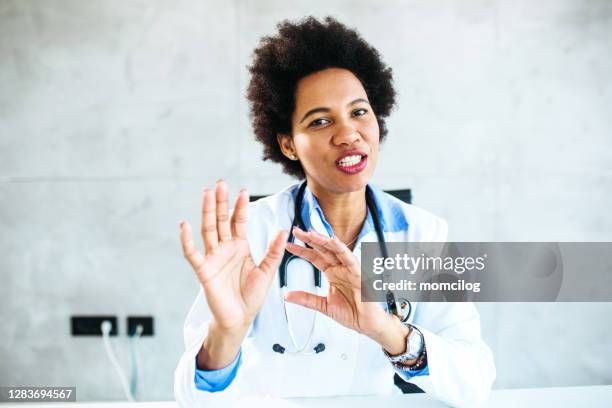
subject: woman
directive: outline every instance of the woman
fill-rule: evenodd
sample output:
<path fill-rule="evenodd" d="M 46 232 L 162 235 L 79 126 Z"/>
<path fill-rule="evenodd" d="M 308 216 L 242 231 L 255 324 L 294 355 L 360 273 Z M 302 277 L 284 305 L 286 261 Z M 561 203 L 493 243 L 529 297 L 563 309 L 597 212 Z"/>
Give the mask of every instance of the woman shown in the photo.
<path fill-rule="evenodd" d="M 248 193 L 241 189 L 230 217 L 227 185 L 220 179 L 213 190 L 204 191 L 201 233 L 205 244 L 205 256 L 196 249 L 190 224 L 183 221 L 179 230 L 184 253 L 203 287 L 185 321 L 185 351 L 175 372 L 175 394 L 178 402 L 185 406 L 224 401 L 238 395 L 268 395 L 287 397 L 390 393 L 396 390 L 392 380 L 394 372 L 441 400 L 452 405 L 472 406 L 485 400 L 496 375 L 491 353 L 481 339 L 478 312 L 470 303 L 416 303 L 406 324 L 377 303 L 361 302 L 359 257 L 361 242 L 378 242 L 376 223 L 387 241 L 446 241 L 447 227 L 443 220 L 419 208 L 405 204 L 368 184 L 378 161 L 379 143 L 386 135 L 385 120 L 395 103 L 391 71 L 381 60 L 379 54 L 355 32 L 331 18 L 320 21 L 310 18 L 298 23 L 282 22 L 277 36 L 264 38 L 255 53 L 248 93 L 256 137 L 264 146 L 264 158 L 280 163 L 286 173 L 304 180 L 274 195 L 249 204 Z M 279 267 L 285 250 L 315 265 L 324 275 L 319 288 L 309 264 L 286 269 L 286 276 L 279 277 Z M 301 216 L 303 226 L 291 228 L 296 215 Z M 295 243 L 286 243 L 290 232 Z"/>

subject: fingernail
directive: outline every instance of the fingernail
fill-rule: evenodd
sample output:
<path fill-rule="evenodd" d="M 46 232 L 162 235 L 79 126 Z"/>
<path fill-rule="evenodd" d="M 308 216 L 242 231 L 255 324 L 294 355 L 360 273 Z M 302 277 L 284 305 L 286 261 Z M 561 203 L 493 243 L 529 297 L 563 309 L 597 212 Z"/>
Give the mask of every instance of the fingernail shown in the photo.
<path fill-rule="evenodd" d="M 219 183 L 223 181 L 223 180 L 224 179 L 220 178 L 215 182 L 218 183 Z"/>
<path fill-rule="evenodd" d="M 179 228 L 182 228 L 184 224 L 184 222 L 185 221 L 181 220 L 179 222 Z"/>

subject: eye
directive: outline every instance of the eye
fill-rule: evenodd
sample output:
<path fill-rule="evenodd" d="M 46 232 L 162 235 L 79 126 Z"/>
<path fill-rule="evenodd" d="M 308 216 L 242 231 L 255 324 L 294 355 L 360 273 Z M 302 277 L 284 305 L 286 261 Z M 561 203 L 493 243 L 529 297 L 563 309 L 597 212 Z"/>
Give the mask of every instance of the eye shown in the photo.
<path fill-rule="evenodd" d="M 365 115 L 368 111 L 367 110 L 363 108 L 358 108 L 360 109 L 356 109 L 352 112 L 353 114 L 353 116 L 361 116 Z"/>
<path fill-rule="evenodd" d="M 319 118 L 317 119 L 316 119 L 309 124 L 309 127 L 318 127 L 326 125 L 327 124 L 331 122 L 327 119 L 323 118 Z"/>

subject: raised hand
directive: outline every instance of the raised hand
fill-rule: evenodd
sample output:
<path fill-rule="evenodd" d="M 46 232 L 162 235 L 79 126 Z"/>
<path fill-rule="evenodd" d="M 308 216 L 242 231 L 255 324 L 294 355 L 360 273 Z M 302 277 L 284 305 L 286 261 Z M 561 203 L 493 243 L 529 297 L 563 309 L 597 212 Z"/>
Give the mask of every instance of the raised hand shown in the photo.
<path fill-rule="evenodd" d="M 181 222 L 180 235 L 184 255 L 192 267 L 202 286 L 217 329 L 228 332 L 248 328 L 262 305 L 284 252 L 287 238 L 287 231 L 280 231 L 270 245 L 266 255 L 261 264 L 257 265 L 253 261 L 247 240 L 247 216 L 249 199 L 246 190 L 240 190 L 231 219 L 229 215 L 228 190 L 226 183 L 221 180 L 216 183 L 215 191 L 205 189 L 203 199 L 201 232 L 204 243 L 205 254 L 199 253 L 193 238 L 192 228 L 188 222 Z"/>
<path fill-rule="evenodd" d="M 308 261 L 323 272 L 330 285 L 329 291 L 326 297 L 302 291 L 290 291 L 286 297 L 287 301 L 321 312 L 343 325 L 367 336 L 378 342 L 389 351 L 401 352 L 405 347 L 405 329 L 397 318 L 385 312 L 377 303 L 369 302 L 361 302 L 361 272 L 359 263 L 349 248 L 336 237 L 329 238 L 312 231 L 306 232 L 296 227 L 292 230 L 296 238 L 312 247 L 308 248 L 289 243 L 286 249 L 291 253 Z"/>

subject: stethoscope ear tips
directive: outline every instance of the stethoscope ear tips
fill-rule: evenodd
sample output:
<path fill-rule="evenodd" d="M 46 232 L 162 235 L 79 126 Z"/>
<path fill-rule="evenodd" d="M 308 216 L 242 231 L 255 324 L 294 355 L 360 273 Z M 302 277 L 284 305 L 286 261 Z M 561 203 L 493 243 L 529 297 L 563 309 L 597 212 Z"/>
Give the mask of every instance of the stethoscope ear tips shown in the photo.
<path fill-rule="evenodd" d="M 285 350 L 285 348 L 279 344 L 277 343 L 275 344 L 274 344 L 272 348 L 274 352 L 281 353 L 279 354 L 284 354 Z"/>
<path fill-rule="evenodd" d="M 314 350 L 317 354 L 325 350 L 325 345 L 323 343 L 319 343 L 314 349 Z"/>

